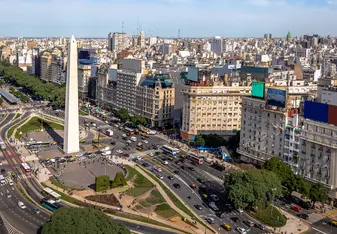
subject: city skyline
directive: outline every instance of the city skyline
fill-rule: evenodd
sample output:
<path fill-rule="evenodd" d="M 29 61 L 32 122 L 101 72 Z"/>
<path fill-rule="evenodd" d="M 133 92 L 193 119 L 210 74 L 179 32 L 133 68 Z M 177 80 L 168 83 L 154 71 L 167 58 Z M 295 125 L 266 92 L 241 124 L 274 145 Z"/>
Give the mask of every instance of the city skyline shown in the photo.
<path fill-rule="evenodd" d="M 103 0 L 94 1 L 90 0 L 81 1 L 77 0 L 26 0 L 0 0 L 6 7 L 2 18 L 3 22 L 0 27 L 1 36 L 26 37 L 59 37 L 73 34 L 77 37 L 106 37 L 108 32 L 123 31 L 130 35 L 137 34 L 138 29 L 143 29 L 146 36 L 177 37 L 179 28 L 181 37 L 208 37 L 217 35 L 225 37 L 262 37 L 264 33 L 270 33 L 277 37 L 285 37 L 288 30 L 295 36 L 314 33 L 324 36 L 329 35 L 333 36 L 337 35 L 337 31 L 334 27 L 335 20 L 334 16 L 337 12 L 337 0 L 304 0 L 300 1 L 284 0 L 277 1 L 267 0 L 245 0 L 238 2 L 214 0 L 205 1 L 195 0 L 159 0 L 155 1 L 145 0 L 138 1 L 132 0 L 123 1 Z"/>

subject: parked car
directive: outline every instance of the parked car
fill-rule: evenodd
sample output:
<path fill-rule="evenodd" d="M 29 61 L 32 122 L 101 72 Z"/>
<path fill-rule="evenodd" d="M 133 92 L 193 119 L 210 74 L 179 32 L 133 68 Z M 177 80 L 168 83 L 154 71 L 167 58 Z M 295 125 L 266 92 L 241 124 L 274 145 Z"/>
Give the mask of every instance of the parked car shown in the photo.
<path fill-rule="evenodd" d="M 173 185 L 176 189 L 180 189 L 181 186 L 177 183 L 173 184 Z"/>
<path fill-rule="evenodd" d="M 301 219 L 307 220 L 309 218 L 308 215 L 309 214 L 301 213 L 297 215 L 299 216 L 297 217 L 303 218 Z"/>
<path fill-rule="evenodd" d="M 256 223 L 255 226 L 256 227 L 262 230 L 265 230 L 266 227 L 262 224 L 258 223 Z"/>
<path fill-rule="evenodd" d="M 244 228 L 238 227 L 235 229 L 241 234 L 246 234 L 246 230 Z"/>
<path fill-rule="evenodd" d="M 232 217 L 230 218 L 233 222 L 237 222 L 235 223 L 239 222 L 239 218 L 237 217 Z"/>
<path fill-rule="evenodd" d="M 297 206 L 298 205 L 295 205 L 291 206 L 291 209 L 295 211 L 296 212 L 301 212 L 302 211 L 301 207 Z"/>
<path fill-rule="evenodd" d="M 173 180 L 175 178 L 171 175 L 169 175 L 168 178 L 169 180 Z"/>
<path fill-rule="evenodd" d="M 214 201 L 219 201 L 219 197 L 215 194 L 211 194 L 210 196 L 213 200 Z"/>

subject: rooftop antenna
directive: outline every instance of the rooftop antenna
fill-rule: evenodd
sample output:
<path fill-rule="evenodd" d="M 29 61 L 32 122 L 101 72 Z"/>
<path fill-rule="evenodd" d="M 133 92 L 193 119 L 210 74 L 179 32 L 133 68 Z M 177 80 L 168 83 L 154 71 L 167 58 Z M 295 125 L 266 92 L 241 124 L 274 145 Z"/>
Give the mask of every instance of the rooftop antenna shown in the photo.
<path fill-rule="evenodd" d="M 178 39 L 180 39 L 180 29 L 178 29 Z"/>
<path fill-rule="evenodd" d="M 122 21 L 122 33 L 124 33 L 124 21 Z"/>

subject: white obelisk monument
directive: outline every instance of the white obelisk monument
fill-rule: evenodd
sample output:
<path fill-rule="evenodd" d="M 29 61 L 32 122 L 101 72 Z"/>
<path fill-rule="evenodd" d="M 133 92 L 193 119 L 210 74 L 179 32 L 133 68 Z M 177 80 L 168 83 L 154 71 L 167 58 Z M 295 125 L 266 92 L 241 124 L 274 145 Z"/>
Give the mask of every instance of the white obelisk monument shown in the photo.
<path fill-rule="evenodd" d="M 63 151 L 67 154 L 72 153 L 79 152 L 79 125 L 78 102 L 78 60 L 77 43 L 73 35 L 68 44 L 68 49 L 67 72 L 66 90 L 65 109 L 65 119 L 64 138 Z"/>

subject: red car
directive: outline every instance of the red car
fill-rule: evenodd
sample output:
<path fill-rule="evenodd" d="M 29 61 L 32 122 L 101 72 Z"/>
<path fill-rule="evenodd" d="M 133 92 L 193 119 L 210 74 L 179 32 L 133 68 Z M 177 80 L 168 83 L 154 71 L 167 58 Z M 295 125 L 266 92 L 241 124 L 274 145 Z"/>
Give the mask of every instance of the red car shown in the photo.
<path fill-rule="evenodd" d="M 301 212 L 301 207 L 297 206 L 298 205 L 294 205 L 290 208 L 296 212 Z"/>

